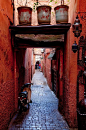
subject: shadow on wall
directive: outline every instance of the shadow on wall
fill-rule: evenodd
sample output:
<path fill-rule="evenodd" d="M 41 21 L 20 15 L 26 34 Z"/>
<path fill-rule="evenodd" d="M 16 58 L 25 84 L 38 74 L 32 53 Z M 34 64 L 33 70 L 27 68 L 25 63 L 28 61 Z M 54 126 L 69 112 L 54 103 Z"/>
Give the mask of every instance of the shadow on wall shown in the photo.
<path fill-rule="evenodd" d="M 19 76 L 18 83 L 19 87 L 18 90 L 19 88 L 18 92 L 21 92 L 21 87 L 24 83 L 25 71 L 25 70 L 24 66 L 21 66 L 20 70 L 19 68 Z"/>

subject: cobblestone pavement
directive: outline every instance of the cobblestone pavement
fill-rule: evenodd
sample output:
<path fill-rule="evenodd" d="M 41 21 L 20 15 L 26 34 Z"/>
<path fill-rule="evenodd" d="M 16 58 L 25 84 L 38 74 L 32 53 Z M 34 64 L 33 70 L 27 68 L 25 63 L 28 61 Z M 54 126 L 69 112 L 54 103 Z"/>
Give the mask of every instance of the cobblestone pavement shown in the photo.
<path fill-rule="evenodd" d="M 9 126 L 9 129 L 7 130 L 69 130 L 69 128 L 66 122 L 60 113 L 59 114 L 58 107 L 58 100 L 54 94 L 50 89 L 47 84 L 47 82 L 42 72 L 36 70 L 36 72 L 33 77 L 32 82 L 34 83 L 32 87 L 31 85 L 32 94 L 31 99 L 32 99 L 32 103 L 30 103 L 29 111 L 28 109 L 26 112 L 22 112 L 22 114 L 21 115 L 17 113 L 12 120 Z"/>

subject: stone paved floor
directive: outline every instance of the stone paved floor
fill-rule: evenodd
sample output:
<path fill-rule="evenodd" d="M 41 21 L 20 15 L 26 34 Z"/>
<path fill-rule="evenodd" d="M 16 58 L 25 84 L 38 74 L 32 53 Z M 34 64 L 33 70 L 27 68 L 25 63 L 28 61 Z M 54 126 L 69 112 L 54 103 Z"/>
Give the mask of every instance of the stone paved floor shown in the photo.
<path fill-rule="evenodd" d="M 60 113 L 59 114 L 58 107 L 58 100 L 54 94 L 50 89 L 47 84 L 47 82 L 45 78 L 44 77 L 43 73 L 38 71 L 37 69 L 36 72 L 33 77 L 32 82 L 34 83 L 32 87 L 31 86 L 32 92 L 32 97 L 31 95 L 32 103 L 30 105 L 29 110 L 25 111 L 27 112 L 22 112 L 22 114 L 21 115 L 17 113 L 12 120 L 9 126 L 8 130 L 69 130 L 69 128 L 66 122 Z"/>

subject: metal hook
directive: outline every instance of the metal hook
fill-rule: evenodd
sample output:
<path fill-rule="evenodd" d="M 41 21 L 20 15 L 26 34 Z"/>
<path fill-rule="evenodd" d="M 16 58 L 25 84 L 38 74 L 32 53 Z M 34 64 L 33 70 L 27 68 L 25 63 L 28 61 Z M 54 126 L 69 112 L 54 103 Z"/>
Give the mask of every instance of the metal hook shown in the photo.
<path fill-rule="evenodd" d="M 64 5 L 64 0 L 61 0 L 61 5 Z"/>

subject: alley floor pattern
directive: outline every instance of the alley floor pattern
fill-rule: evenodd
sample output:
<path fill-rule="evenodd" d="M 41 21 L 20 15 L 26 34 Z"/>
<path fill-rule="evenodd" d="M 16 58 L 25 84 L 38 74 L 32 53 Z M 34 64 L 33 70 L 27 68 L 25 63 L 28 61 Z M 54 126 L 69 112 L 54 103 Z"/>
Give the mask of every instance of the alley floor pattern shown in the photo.
<path fill-rule="evenodd" d="M 54 93 L 52 92 L 47 84 L 46 78 L 44 77 L 43 73 L 38 70 L 37 69 L 33 77 L 32 82 L 34 83 L 31 87 L 32 93 L 31 97 L 32 101 L 32 103 L 30 103 L 29 110 L 25 111 L 27 112 L 22 112 L 22 114 L 17 113 L 12 120 L 9 126 L 8 130 L 69 130 L 69 128 L 66 122 L 61 114 L 59 113 L 58 108 L 58 100 Z"/>

